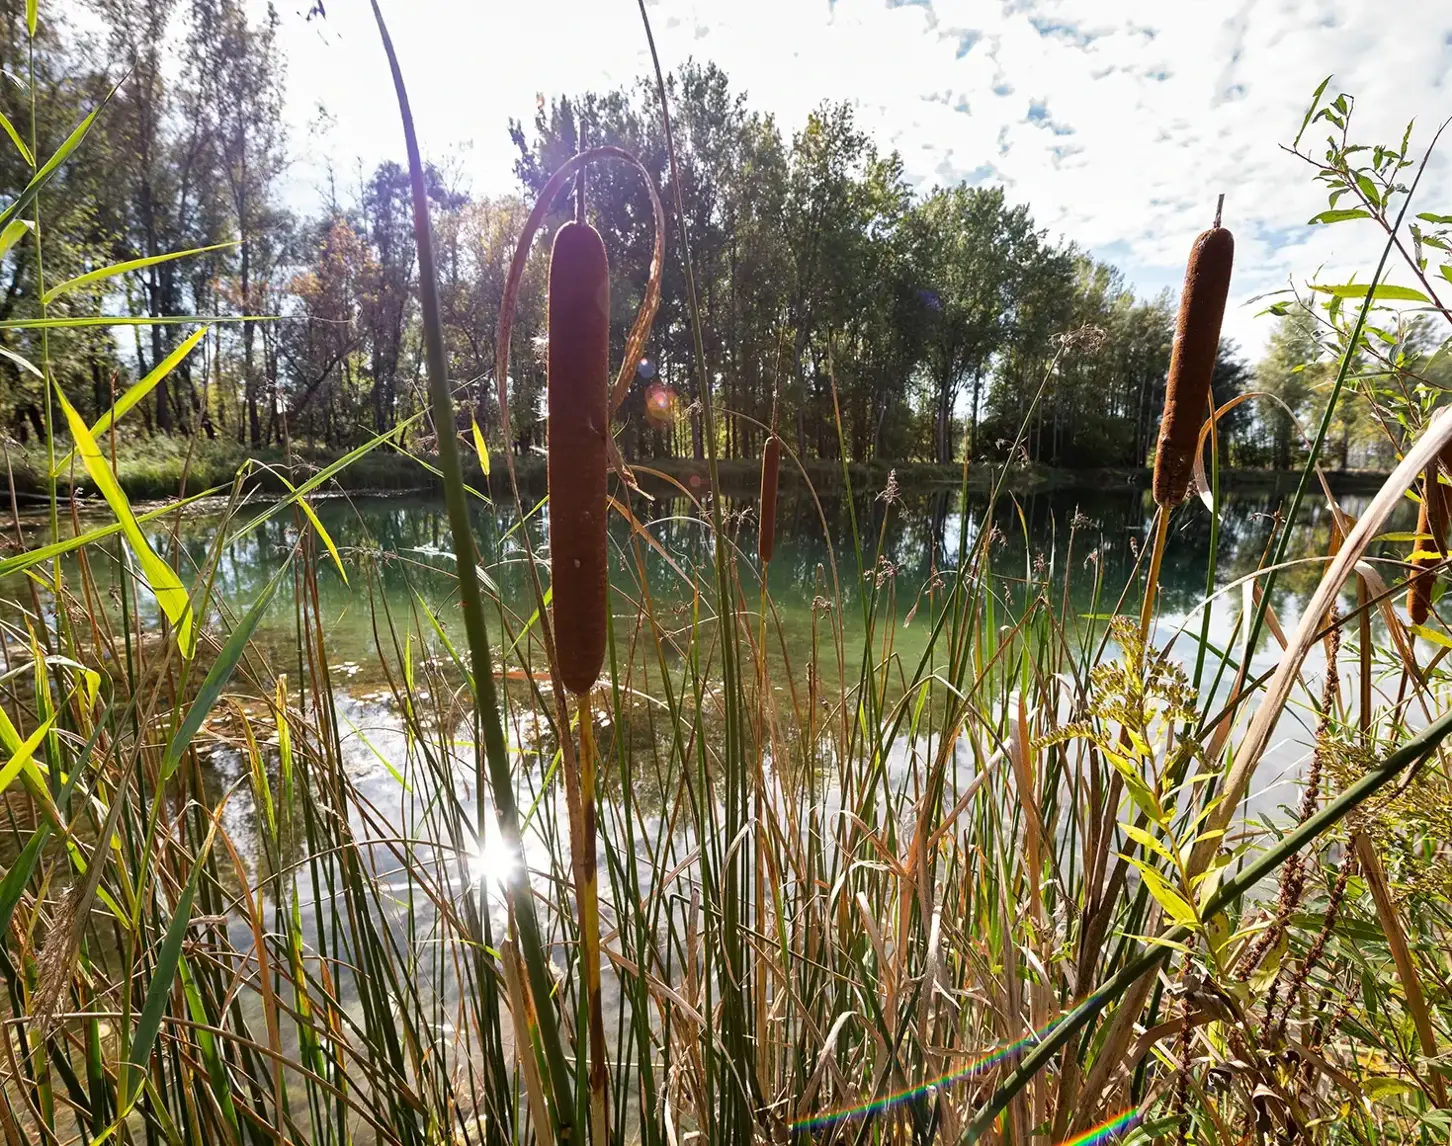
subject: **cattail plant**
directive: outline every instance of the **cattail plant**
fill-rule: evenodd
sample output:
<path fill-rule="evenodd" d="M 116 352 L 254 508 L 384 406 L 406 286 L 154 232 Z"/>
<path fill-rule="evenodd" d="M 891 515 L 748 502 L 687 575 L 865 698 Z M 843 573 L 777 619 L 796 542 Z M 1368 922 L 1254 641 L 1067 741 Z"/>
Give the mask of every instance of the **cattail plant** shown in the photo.
<path fill-rule="evenodd" d="M 556 697 L 565 793 L 569 816 L 571 857 L 579 915 L 579 936 L 589 1042 L 589 1058 L 577 1051 L 577 1062 L 588 1065 L 591 1140 L 598 1146 L 608 1141 L 608 1069 L 603 1018 L 597 865 L 596 747 L 593 737 L 589 695 L 603 667 L 607 635 L 607 481 L 612 462 L 625 474 L 610 437 L 610 414 L 623 400 L 658 307 L 665 232 L 663 208 L 649 174 L 634 156 L 618 148 L 603 145 L 578 153 L 556 170 L 538 196 L 517 243 L 501 303 L 496 346 L 496 372 L 502 432 L 508 439 L 508 355 L 516 300 L 526 260 L 543 217 L 570 179 L 576 179 L 576 217 L 558 230 L 551 253 L 547 308 L 548 338 L 547 360 L 552 624 L 541 624 L 543 639 L 555 681 L 577 697 L 578 749 L 568 734 L 571 722 L 563 694 Z M 626 341 L 624 358 L 612 386 L 609 377 L 609 266 L 602 239 L 585 220 L 584 167 L 606 159 L 625 161 L 642 175 L 652 204 L 656 230 L 653 256 L 643 301 Z M 528 533 L 522 537 L 540 616 L 546 613 L 546 598 L 536 573 Z M 505 453 L 516 508 L 525 516 L 514 459 Z M 534 1009 L 545 1010 L 547 994 L 535 990 Z M 568 1085 L 564 1069 L 552 1064 L 551 1072 Z M 568 1117 L 564 1103 L 556 1102 L 555 1118 Z"/>
<path fill-rule="evenodd" d="M 1438 465 L 1434 464 L 1427 469 L 1417 524 L 1418 537 L 1410 562 L 1412 567 L 1407 597 L 1407 613 L 1412 625 L 1424 625 L 1430 612 L 1432 592 L 1436 581 L 1436 569 L 1445 558 L 1449 516 L 1452 512 L 1452 488 L 1438 481 Z"/>
<path fill-rule="evenodd" d="M 1204 419 L 1215 364 L 1232 270 L 1234 247 L 1232 233 L 1221 225 L 1219 208 L 1213 226 L 1196 237 L 1188 261 L 1168 375 L 1165 403 L 1157 446 L 1153 482 L 1154 501 L 1165 511 L 1182 502 L 1189 484 L 1199 432 Z"/>
<path fill-rule="evenodd" d="M 763 452 L 760 491 L 758 554 L 763 567 L 769 563 L 773 556 L 780 463 L 781 441 L 773 432 L 767 439 Z"/>
<path fill-rule="evenodd" d="M 581 696 L 595 684 L 603 664 L 606 640 L 607 575 L 606 571 L 609 310 L 609 269 L 603 241 L 597 231 L 584 221 L 572 221 L 559 228 L 552 248 L 548 284 L 548 346 L 547 365 L 549 428 L 548 469 L 554 632 L 561 680 L 570 691 Z"/>
<path fill-rule="evenodd" d="M 1220 225 L 1224 195 L 1219 198 L 1213 226 L 1196 237 L 1189 256 L 1173 345 L 1153 476 L 1153 495 L 1158 508 L 1141 619 L 1141 637 L 1147 638 L 1167 535 L 1169 512 L 1185 498 L 1193 469 L 1212 380 L 1233 263 L 1233 236 Z"/>

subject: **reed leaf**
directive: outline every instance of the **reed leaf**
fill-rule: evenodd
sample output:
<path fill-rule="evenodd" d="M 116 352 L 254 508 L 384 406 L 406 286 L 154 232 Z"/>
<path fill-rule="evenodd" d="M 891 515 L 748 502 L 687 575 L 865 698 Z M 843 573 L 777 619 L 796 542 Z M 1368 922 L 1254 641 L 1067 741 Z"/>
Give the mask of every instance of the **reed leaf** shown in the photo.
<path fill-rule="evenodd" d="M 193 610 L 186 590 L 175 572 L 154 552 L 144 535 L 126 497 L 84 420 L 71 405 L 57 383 L 55 392 L 66 418 L 73 439 L 91 478 L 104 497 L 138 561 L 150 589 L 168 620 L 176 627 L 178 646 L 184 657 L 191 658 L 195 640 Z"/>
<path fill-rule="evenodd" d="M 239 623 L 228 636 L 217 657 L 209 668 L 195 697 L 168 743 L 162 764 L 163 779 L 170 777 L 207 716 L 214 707 L 237 665 L 245 654 L 252 636 L 265 613 L 279 584 L 291 568 L 291 557 L 276 572 Z"/>
<path fill-rule="evenodd" d="M 1233 877 L 1224 881 L 1201 909 L 1201 918 L 1211 920 L 1293 856 L 1335 826 L 1403 772 L 1427 760 L 1452 731 L 1452 712 L 1447 712 L 1385 758 Z M 1012 1100 L 1084 1026 L 1173 953 L 1174 945 L 1183 943 L 1195 934 L 1192 927 L 1176 926 L 1162 933 L 1152 944 L 1140 944 L 1141 949 L 1124 967 L 1060 1020 L 1007 1077 L 974 1116 L 960 1140 L 967 1146 L 978 1141 Z"/>
<path fill-rule="evenodd" d="M 241 244 L 239 239 L 206 246 L 134 259 L 102 267 L 64 281 L 48 289 L 42 297 L 42 304 L 48 306 L 63 294 L 88 286 L 93 285 L 114 277 L 163 263 L 223 249 L 231 249 Z"/>
<path fill-rule="evenodd" d="M 405 83 L 378 0 L 370 0 L 387 56 L 404 130 L 413 203 L 414 232 L 419 262 L 419 293 L 423 322 L 425 357 L 433 419 L 438 428 L 438 454 L 459 578 L 460 595 L 474 678 L 478 688 L 489 780 L 503 841 L 516 862 L 506 885 L 533 998 L 554 1099 L 555 1136 L 562 1141 L 570 1139 L 573 1120 L 572 1081 L 566 1061 L 553 1006 L 553 981 L 547 967 L 522 850 L 517 807 L 494 680 L 491 654 L 478 580 L 472 573 L 478 562 L 471 526 L 454 423 L 453 405 L 447 381 L 447 368 L 424 172 Z"/>

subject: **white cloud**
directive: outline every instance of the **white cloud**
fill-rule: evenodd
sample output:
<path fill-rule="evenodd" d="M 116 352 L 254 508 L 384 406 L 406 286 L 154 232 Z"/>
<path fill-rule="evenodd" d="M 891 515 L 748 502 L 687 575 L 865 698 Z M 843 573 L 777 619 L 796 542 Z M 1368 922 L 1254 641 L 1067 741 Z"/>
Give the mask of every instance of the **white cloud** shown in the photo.
<path fill-rule="evenodd" d="M 849 99 L 881 144 L 900 149 L 910 178 L 923 185 L 967 179 L 1005 182 L 1013 199 L 1028 203 L 1041 224 L 1116 262 L 1143 295 L 1178 285 L 1191 237 L 1210 222 L 1217 192 L 1227 193 L 1226 221 L 1237 237 L 1237 270 L 1227 330 L 1255 353 L 1267 331 L 1244 301 L 1323 267 L 1328 277 L 1370 272 L 1381 245 L 1368 223 L 1309 229 L 1304 222 L 1325 204 L 1309 168 L 1278 148 L 1294 135 L 1311 91 L 1325 75 L 1358 98 L 1356 135 L 1376 141 L 1399 138 L 1406 120 L 1417 115 L 1422 142 L 1452 109 L 1452 8 L 1436 0 L 1400 0 L 1393 6 L 1344 0 L 1133 0 L 731 0 L 658 0 L 650 6 L 658 47 L 668 69 L 690 56 L 715 61 L 789 132 L 823 99 Z M 630 0 L 532 0 L 530 4 L 447 0 L 385 2 L 427 152 L 463 170 L 478 193 L 512 188 L 507 118 L 530 119 L 536 98 L 630 83 L 650 67 L 636 7 Z M 363 164 L 402 154 L 397 114 L 369 8 L 362 0 L 329 0 L 326 22 L 284 11 L 294 148 L 316 156 L 295 169 L 295 195 L 312 198 L 321 182 L 319 156 L 329 153 L 345 181 Z M 1452 166 L 1440 162 L 1428 173 L 1423 209 L 1452 209 Z M 336 120 L 326 137 L 313 136 L 307 126 L 320 100 Z"/>

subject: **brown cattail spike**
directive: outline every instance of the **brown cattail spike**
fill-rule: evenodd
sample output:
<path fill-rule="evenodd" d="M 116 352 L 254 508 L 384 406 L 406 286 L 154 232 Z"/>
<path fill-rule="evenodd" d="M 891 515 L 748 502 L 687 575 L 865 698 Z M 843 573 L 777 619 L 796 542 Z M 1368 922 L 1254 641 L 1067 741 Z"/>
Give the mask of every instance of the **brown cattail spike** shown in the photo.
<path fill-rule="evenodd" d="M 1428 466 L 1416 531 L 1422 535 L 1415 544 L 1407 600 L 1407 612 L 1412 625 L 1424 625 L 1430 613 L 1432 591 L 1436 581 L 1435 567 L 1439 565 L 1447 552 L 1446 541 L 1449 519 L 1452 514 L 1452 487 L 1437 481 L 1438 464 Z"/>
<path fill-rule="evenodd" d="M 609 282 L 606 252 L 600 236 L 590 225 L 571 221 L 557 231 L 551 255 L 548 285 L 548 482 L 554 637 L 562 682 L 572 693 L 583 694 L 595 684 L 603 665 L 606 639 L 607 581 L 606 527 L 608 406 Z"/>
<path fill-rule="evenodd" d="M 1155 460 L 1153 490 L 1156 503 L 1169 510 L 1184 500 L 1193 468 L 1194 454 L 1205 415 L 1216 359 L 1233 264 L 1234 242 L 1229 230 L 1218 225 L 1196 237 L 1188 261 L 1168 375 L 1166 395 Z"/>
<path fill-rule="evenodd" d="M 774 433 L 767 440 L 763 451 L 760 493 L 760 513 L 758 547 L 759 559 L 764 566 L 771 560 L 774 550 L 774 539 L 779 476 L 781 441 Z"/>

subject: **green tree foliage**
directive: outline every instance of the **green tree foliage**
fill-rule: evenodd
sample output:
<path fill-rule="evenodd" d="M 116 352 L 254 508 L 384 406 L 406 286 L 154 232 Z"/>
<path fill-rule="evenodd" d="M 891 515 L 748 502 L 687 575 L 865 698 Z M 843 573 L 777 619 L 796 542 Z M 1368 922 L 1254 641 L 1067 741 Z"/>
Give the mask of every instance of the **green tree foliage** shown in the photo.
<path fill-rule="evenodd" d="M 947 462 L 998 457 L 1027 418 L 1030 460 L 1075 467 L 1144 465 L 1152 453 L 1172 335 L 1174 299 L 1138 300 L 1118 270 L 1049 235 L 999 186 L 912 187 L 897 153 L 880 149 L 845 104 L 822 104 L 794 131 L 753 108 L 716 65 L 688 63 L 669 79 L 683 216 L 677 214 L 654 85 L 542 99 L 532 123 L 510 123 L 521 195 L 468 197 L 442 171 L 429 170 L 451 374 L 464 410 L 487 429 L 499 425 L 493 335 L 509 263 L 531 199 L 566 158 L 584 146 L 614 143 L 638 155 L 660 188 L 669 216 L 661 311 L 620 418 L 621 449 L 631 459 L 705 454 L 699 399 L 708 385 L 720 410 L 717 449 L 728 457 L 755 457 L 773 427 L 804 457 Z M 254 449 L 295 439 L 341 449 L 422 410 L 416 272 L 408 182 L 394 162 L 363 173 L 314 218 L 296 218 L 280 205 L 280 182 L 290 154 L 280 125 L 286 70 L 276 40 L 278 13 L 233 0 L 87 0 L 93 32 L 49 18 L 37 43 L 38 153 L 46 155 L 104 94 L 115 62 L 129 69 L 87 146 L 46 193 L 47 282 L 118 262 L 221 244 L 221 249 L 128 272 L 56 300 L 65 311 L 150 316 L 218 313 L 242 318 L 216 327 L 151 396 L 127 432 L 223 435 Z M 637 174 L 617 163 L 588 170 L 587 209 L 612 255 L 612 339 L 618 356 L 644 291 L 653 247 L 652 209 Z M 164 359 L 188 333 L 184 326 L 155 325 L 56 337 L 50 353 L 63 387 L 91 412 Z M 531 256 L 522 287 L 507 389 L 516 451 L 541 446 L 543 298 L 549 234 L 573 209 L 562 196 Z M 18 243 L 0 262 L 0 318 L 36 313 L 33 243 Z M 17 437 L 39 433 L 43 404 L 39 381 L 3 363 L 0 407 Z M 1263 447 L 1266 423 L 1241 408 L 1220 426 L 1235 457 L 1286 459 L 1285 449 Z M 679 242 L 690 238 L 703 321 L 706 377 L 697 377 Z M 1249 375 L 1225 346 L 1216 401 L 1231 396 Z M 29 161 L 6 146 L 0 176 L 12 194 L 29 179 Z M 23 43 L 24 0 L 0 0 L 10 47 Z M 21 86 L 0 97 L 15 122 L 30 121 Z M 28 338 L 0 335 L 0 345 L 24 354 Z M 2 61 L 12 75 L 27 74 L 28 57 Z"/>

